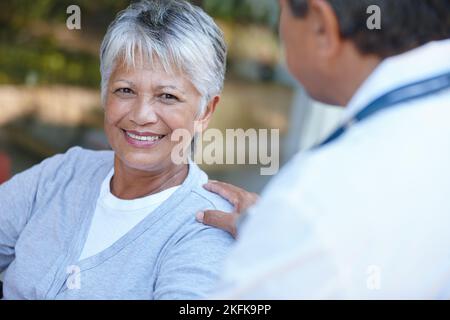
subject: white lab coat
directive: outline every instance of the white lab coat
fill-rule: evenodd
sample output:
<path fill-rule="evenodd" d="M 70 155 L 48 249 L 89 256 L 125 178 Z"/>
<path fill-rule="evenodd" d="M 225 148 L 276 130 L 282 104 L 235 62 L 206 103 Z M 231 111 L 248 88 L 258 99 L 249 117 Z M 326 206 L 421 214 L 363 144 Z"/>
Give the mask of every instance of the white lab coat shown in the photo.
<path fill-rule="evenodd" d="M 440 93 L 390 108 L 354 125 L 339 139 L 319 149 L 298 154 L 281 171 L 266 188 L 261 199 L 251 210 L 241 229 L 237 244 L 225 265 L 217 298 L 272 299 L 324 298 L 391 299 L 442 299 L 450 299 L 450 89 Z M 358 90 L 348 105 L 343 120 L 345 121 L 377 97 L 403 85 L 450 71 L 450 40 L 430 43 L 401 55 L 384 60 Z"/>

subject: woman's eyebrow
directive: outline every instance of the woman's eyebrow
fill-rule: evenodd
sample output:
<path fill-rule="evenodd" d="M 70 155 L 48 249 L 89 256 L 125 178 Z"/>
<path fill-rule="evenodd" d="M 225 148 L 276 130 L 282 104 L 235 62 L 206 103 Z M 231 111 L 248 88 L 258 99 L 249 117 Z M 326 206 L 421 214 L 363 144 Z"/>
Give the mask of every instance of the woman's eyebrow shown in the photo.
<path fill-rule="evenodd" d="M 180 88 L 173 85 L 160 85 L 155 88 L 159 90 L 164 89 L 168 89 L 166 88 L 176 90 L 182 93 L 183 94 L 185 94 L 185 92 Z"/>
<path fill-rule="evenodd" d="M 168 89 L 176 90 L 182 94 L 186 94 L 186 92 L 180 88 L 176 86 L 172 85 L 160 85 L 156 87 L 157 90 Z M 113 82 L 125 82 L 127 83 L 131 86 L 135 86 L 135 84 L 131 81 L 123 79 L 118 79 Z"/>
<path fill-rule="evenodd" d="M 131 81 L 123 79 L 119 79 L 113 82 L 125 82 L 129 84 L 130 86 L 134 86 L 134 83 Z"/>

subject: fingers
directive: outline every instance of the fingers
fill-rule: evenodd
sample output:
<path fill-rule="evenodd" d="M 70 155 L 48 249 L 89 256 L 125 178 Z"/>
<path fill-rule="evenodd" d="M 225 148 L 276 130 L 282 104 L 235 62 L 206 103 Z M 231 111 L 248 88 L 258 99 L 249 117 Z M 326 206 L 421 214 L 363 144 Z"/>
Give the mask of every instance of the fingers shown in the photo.
<path fill-rule="evenodd" d="M 251 206 L 258 200 L 259 196 L 255 193 L 249 192 L 245 190 L 230 184 L 217 181 L 211 180 L 206 184 L 205 183 L 204 188 L 209 191 L 217 194 L 229 201 L 234 206 L 235 212 L 239 213 L 246 210 Z"/>
<path fill-rule="evenodd" d="M 226 199 L 235 206 L 238 204 L 239 200 L 239 192 L 243 192 L 244 190 L 229 184 L 223 182 L 215 181 L 210 180 L 207 184 L 204 185 L 204 188 L 209 191 L 217 194 Z"/>
<path fill-rule="evenodd" d="M 214 180 L 209 180 L 207 181 L 209 182 L 204 185 L 207 186 L 213 189 L 218 188 L 218 189 L 235 190 L 239 190 L 240 188 L 228 183 L 220 181 Z"/>
<path fill-rule="evenodd" d="M 197 213 L 196 218 L 198 221 L 210 226 L 212 226 L 226 231 L 230 233 L 234 237 L 236 237 L 236 222 L 238 217 L 238 213 L 226 213 L 221 211 L 215 210 L 209 210 Z"/>

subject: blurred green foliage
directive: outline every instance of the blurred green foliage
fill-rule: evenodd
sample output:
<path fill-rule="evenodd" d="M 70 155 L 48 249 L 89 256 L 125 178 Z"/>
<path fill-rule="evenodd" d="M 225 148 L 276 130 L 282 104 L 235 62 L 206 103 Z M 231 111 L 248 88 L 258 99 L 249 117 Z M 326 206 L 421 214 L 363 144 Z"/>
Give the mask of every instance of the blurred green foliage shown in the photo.
<path fill-rule="evenodd" d="M 92 87 L 98 87 L 100 79 L 98 53 L 98 47 L 107 27 L 118 12 L 126 7 L 131 2 L 126 0 L 0 0 L 0 84 L 52 84 L 57 83 L 78 85 Z M 277 0 L 190 0 L 194 4 L 202 6 L 212 16 L 229 22 L 266 24 L 274 26 L 278 17 Z M 68 15 L 66 11 L 67 7 L 74 4 L 78 5 L 81 9 L 82 30 L 69 30 L 64 26 Z M 57 34 L 75 32 L 76 38 L 88 45 L 75 45 Z"/>
<path fill-rule="evenodd" d="M 98 0 L 94 1 L 86 0 L 30 0 L 6 1 L 2 0 L 0 6 L 0 83 L 15 84 L 53 84 L 57 83 L 78 85 L 92 87 L 97 87 L 100 81 L 98 56 L 95 52 L 83 49 L 55 37 L 55 33 L 68 32 L 78 33 L 79 38 L 83 39 L 88 33 L 92 36 L 87 41 L 95 39 L 98 44 L 109 23 L 114 17 L 116 13 L 127 6 L 128 0 Z M 72 4 L 77 4 L 81 9 L 82 30 L 69 30 L 65 28 L 65 23 L 68 16 L 65 9 Z M 44 30 L 39 32 L 38 27 Z"/>
<path fill-rule="evenodd" d="M 98 68 L 98 59 L 89 54 L 83 53 L 71 52 L 54 45 L 49 45 L 44 41 L 37 41 L 31 44 L 19 45 L 0 44 L 0 83 L 17 84 L 25 83 L 30 85 L 39 84 L 50 84 L 61 83 L 79 85 L 93 87 L 97 86 L 100 80 Z"/>
<path fill-rule="evenodd" d="M 268 25 L 274 27 L 276 26 L 278 18 L 278 0 L 203 0 L 201 4 L 206 11 L 214 17 L 241 23 L 255 23 Z"/>

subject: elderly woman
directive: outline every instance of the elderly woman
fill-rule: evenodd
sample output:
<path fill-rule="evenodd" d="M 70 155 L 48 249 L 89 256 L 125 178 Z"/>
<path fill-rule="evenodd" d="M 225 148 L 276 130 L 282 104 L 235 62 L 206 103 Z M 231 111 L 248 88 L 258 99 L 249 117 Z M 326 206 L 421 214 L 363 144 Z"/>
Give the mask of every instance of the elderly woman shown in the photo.
<path fill-rule="evenodd" d="M 230 204 L 218 196 L 203 189 L 208 177 L 192 161 L 179 162 L 173 160 L 171 154 L 177 142 L 170 138 L 177 129 L 183 129 L 195 137 L 196 131 L 206 128 L 218 102 L 224 79 L 226 50 L 222 33 L 212 19 L 199 8 L 181 1 L 145 1 L 132 5 L 119 14 L 108 30 L 101 47 L 102 101 L 105 112 L 104 128 L 113 151 L 91 151 L 76 147 L 46 160 L 0 186 L 0 272 L 6 270 L 4 280 L 4 299 L 187 299 L 204 297 L 214 285 L 221 263 L 233 240 L 226 232 L 202 225 L 195 221 L 195 213 L 206 209 L 231 210 Z"/>

